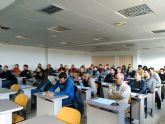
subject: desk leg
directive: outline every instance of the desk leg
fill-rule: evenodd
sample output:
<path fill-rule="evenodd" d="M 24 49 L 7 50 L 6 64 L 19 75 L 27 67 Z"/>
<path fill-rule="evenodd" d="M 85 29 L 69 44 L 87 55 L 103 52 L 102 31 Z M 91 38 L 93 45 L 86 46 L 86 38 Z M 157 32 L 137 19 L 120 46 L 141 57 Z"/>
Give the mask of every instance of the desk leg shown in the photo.
<path fill-rule="evenodd" d="M 59 111 L 62 107 L 62 99 L 57 99 L 59 100 L 54 100 L 54 116 L 56 116 Z"/>
<path fill-rule="evenodd" d="M 145 116 L 144 111 L 144 99 L 141 99 L 140 102 L 139 106 L 140 110 L 140 113 L 139 124 L 144 124 L 144 116 L 145 118 L 144 114 Z"/>
<path fill-rule="evenodd" d="M 31 89 L 23 89 L 25 95 L 26 94 L 27 95 L 29 99 L 28 98 L 27 109 L 27 114 L 31 113 Z"/>
<path fill-rule="evenodd" d="M 0 124 L 12 124 L 12 113 L 6 113 L 4 114 L 0 114 Z"/>
<path fill-rule="evenodd" d="M 86 100 L 90 100 L 91 98 L 91 90 L 84 91 L 86 92 Z"/>

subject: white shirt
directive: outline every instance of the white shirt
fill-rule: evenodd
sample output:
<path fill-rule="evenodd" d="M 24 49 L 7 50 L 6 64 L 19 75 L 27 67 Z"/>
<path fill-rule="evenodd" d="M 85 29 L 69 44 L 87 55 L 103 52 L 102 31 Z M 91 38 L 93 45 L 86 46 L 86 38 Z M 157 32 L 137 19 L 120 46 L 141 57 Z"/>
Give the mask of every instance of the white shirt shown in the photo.
<path fill-rule="evenodd" d="M 131 93 L 131 89 L 129 85 L 123 82 L 120 86 L 118 86 L 115 84 L 114 84 L 110 86 L 109 87 L 107 94 L 108 98 L 111 99 L 118 100 L 116 101 L 128 103 L 128 101 L 130 97 Z"/>

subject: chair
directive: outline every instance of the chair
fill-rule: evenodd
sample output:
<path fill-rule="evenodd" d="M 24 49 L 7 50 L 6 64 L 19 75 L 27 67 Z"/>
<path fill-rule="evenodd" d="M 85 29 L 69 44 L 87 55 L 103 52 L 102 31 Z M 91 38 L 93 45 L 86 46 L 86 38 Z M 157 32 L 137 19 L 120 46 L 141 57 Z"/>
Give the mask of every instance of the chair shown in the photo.
<path fill-rule="evenodd" d="M 10 88 L 12 91 L 17 92 L 20 88 L 21 87 L 17 84 L 13 84 Z"/>
<path fill-rule="evenodd" d="M 80 124 L 80 121 L 81 115 L 79 111 L 75 109 L 67 107 L 63 107 L 63 109 L 62 107 L 58 113 L 57 112 L 56 118 L 65 122 L 68 124 Z"/>
<path fill-rule="evenodd" d="M 28 100 L 28 96 L 24 94 L 21 94 L 17 95 L 15 99 L 15 103 L 16 103 L 24 108 L 23 109 L 23 110 L 18 111 L 20 112 L 13 113 L 13 117 L 12 121 L 14 121 L 11 123 L 15 123 L 13 124 L 20 122 L 24 120 L 26 120 L 26 107 Z M 23 113 L 18 113 L 21 112 Z"/>

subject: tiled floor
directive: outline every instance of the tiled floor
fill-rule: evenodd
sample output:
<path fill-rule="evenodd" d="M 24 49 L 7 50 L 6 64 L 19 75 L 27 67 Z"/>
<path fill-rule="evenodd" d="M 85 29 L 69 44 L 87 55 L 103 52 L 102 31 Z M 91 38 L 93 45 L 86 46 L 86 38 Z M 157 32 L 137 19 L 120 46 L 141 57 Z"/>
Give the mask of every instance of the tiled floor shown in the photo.
<path fill-rule="evenodd" d="M 143 124 L 165 124 L 165 100 L 163 103 L 162 101 L 162 106 L 161 110 L 157 110 L 155 111 L 155 115 L 156 116 L 152 117 L 148 114 L 147 119 L 145 119 L 145 123 Z M 33 113 L 27 116 L 27 118 L 31 118 L 36 116 L 36 112 L 33 112 Z M 86 117 L 83 117 L 81 120 L 81 124 L 87 124 L 86 121 Z M 131 123 L 133 124 L 139 124 L 138 121 L 137 122 L 136 120 Z M 129 123 L 126 119 L 126 124 L 130 124 Z"/>

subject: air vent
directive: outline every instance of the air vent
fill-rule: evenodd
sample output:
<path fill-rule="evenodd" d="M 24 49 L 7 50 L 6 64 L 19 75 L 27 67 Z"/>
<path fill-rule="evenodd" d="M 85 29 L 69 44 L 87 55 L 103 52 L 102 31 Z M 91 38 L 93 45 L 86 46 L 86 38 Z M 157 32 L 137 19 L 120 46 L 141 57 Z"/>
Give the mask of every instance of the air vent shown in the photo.
<path fill-rule="evenodd" d="M 153 13 L 153 12 L 146 4 L 142 4 L 142 5 L 135 6 L 130 8 L 123 9 L 118 11 L 117 12 L 125 16 L 126 17 L 134 17 L 148 14 Z"/>
<path fill-rule="evenodd" d="M 156 34 L 162 33 L 165 33 L 165 29 L 161 29 L 163 30 L 157 30 L 151 31 Z"/>
<path fill-rule="evenodd" d="M 60 26 L 56 26 L 58 27 L 52 27 L 48 29 L 49 31 L 60 32 L 67 31 L 68 30 L 72 30 L 69 28 L 64 27 Z"/>
<path fill-rule="evenodd" d="M 39 11 L 50 15 L 51 14 L 58 12 L 62 10 L 63 10 L 63 9 L 53 5 L 51 5 L 47 7 L 40 10 Z"/>
<path fill-rule="evenodd" d="M 12 28 L 6 26 L 0 25 L 0 30 L 8 30 Z"/>

